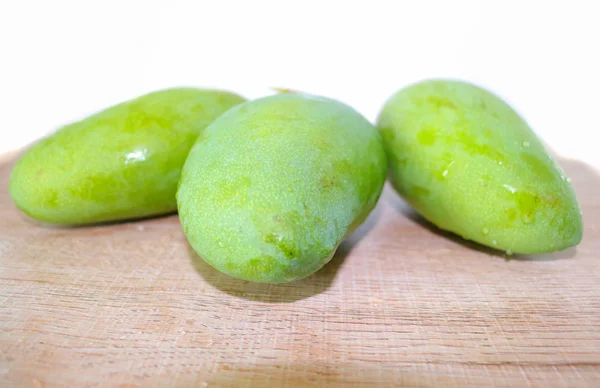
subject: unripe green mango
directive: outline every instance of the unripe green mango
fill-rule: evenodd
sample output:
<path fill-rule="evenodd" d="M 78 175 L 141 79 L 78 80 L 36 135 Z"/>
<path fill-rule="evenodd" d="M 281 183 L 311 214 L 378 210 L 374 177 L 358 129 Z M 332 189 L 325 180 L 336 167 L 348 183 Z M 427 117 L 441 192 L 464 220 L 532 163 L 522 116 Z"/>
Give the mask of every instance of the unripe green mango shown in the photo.
<path fill-rule="evenodd" d="M 510 253 L 541 253 L 561 250 L 578 244 L 582 237 L 582 219 L 579 206 L 568 179 L 524 120 L 505 102 L 488 91 L 468 83 L 448 80 L 431 80 L 418 83 L 401 90 L 388 100 L 379 117 L 377 126 L 382 134 L 389 162 L 391 181 L 398 192 L 413 208 L 438 227 L 459 234 L 464 238 Z"/>
<path fill-rule="evenodd" d="M 143 217 L 171 212 L 176 209 L 176 190 L 180 173 L 188 153 L 201 131 L 216 118 L 231 107 L 245 101 L 242 97 L 227 92 L 189 88 L 179 88 L 157 91 L 106 109 L 83 120 L 66 126 L 31 147 L 16 164 L 11 174 L 9 186 L 10 194 L 17 207 L 34 219 L 55 224 L 83 224 Z"/>
<path fill-rule="evenodd" d="M 204 132 L 192 149 L 183 169 L 177 196 L 179 214 L 185 235 L 196 252 L 210 265 L 222 272 L 241 279 L 258 282 L 277 283 L 288 282 L 308 276 L 328 262 L 344 238 L 363 222 L 375 205 L 382 189 L 386 173 L 385 155 L 379 134 L 372 124 L 351 108 L 337 101 L 316 96 L 297 94 L 282 94 L 244 103 L 232 109 L 213 122 Z"/>

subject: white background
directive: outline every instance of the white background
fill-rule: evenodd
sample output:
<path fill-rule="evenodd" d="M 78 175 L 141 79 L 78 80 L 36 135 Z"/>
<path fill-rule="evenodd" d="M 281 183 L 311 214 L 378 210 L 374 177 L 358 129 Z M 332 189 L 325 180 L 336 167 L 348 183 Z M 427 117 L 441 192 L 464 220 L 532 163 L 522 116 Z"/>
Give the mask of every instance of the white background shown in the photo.
<path fill-rule="evenodd" d="M 462 78 L 489 88 L 507 99 L 554 149 L 565 156 L 576 157 L 600 167 L 600 153 L 594 138 L 600 128 L 600 27 L 597 1 L 416 1 L 305 1 L 142 1 L 44 1 L 0 0 L 0 153 L 22 146 L 66 123 L 116 103 L 159 88 L 187 85 L 229 89 L 252 99 L 269 93 L 269 86 L 280 86 L 341 99 L 374 121 L 384 101 L 399 88 L 429 76 Z"/>

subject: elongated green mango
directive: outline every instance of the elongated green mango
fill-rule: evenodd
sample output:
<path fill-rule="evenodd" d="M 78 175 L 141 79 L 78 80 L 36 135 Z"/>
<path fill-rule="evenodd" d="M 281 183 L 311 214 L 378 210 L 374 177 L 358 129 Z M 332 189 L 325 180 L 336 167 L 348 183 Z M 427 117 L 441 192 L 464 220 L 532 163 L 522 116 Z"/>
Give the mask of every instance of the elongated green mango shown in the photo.
<path fill-rule="evenodd" d="M 241 97 L 227 92 L 186 88 L 179 88 L 154 92 L 112 107 L 78 122 L 66 126 L 31 147 L 19 160 L 12 171 L 9 186 L 11 196 L 18 208 L 33 218 L 45 222 L 59 224 L 83 224 L 143 217 L 171 212 L 176 209 L 175 194 L 180 173 L 188 153 L 201 131 L 216 118 L 231 107 L 245 101 Z"/>
<path fill-rule="evenodd" d="M 207 263 L 222 272 L 244 280 L 272 283 L 288 282 L 308 276 L 327 263 L 346 236 L 361 224 L 375 205 L 382 189 L 386 173 L 385 154 L 378 131 L 357 112 L 340 102 L 320 97 L 298 94 L 282 94 L 241 104 L 227 112 L 209 126 L 192 149 L 184 167 L 177 196 L 180 219 L 186 236 L 193 248 Z"/>
<path fill-rule="evenodd" d="M 378 127 L 383 136 L 385 149 L 388 155 L 391 181 L 402 197 L 427 219 L 439 227 L 479 243 L 511 253 L 540 253 L 561 250 L 578 244 L 582 237 L 582 219 L 578 202 L 567 178 L 526 122 L 506 103 L 488 91 L 464 82 L 444 80 L 432 80 L 415 84 L 399 91 L 385 105 L 378 120 Z"/>

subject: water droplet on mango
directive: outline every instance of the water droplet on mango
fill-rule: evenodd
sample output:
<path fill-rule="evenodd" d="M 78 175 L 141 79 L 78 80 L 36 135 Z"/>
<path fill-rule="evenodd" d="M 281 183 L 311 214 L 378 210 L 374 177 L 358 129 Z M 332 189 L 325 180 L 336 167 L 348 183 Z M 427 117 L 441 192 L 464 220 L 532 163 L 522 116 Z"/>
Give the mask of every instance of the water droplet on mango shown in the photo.
<path fill-rule="evenodd" d="M 530 224 L 534 222 L 535 220 L 535 215 L 532 213 L 525 213 L 521 215 L 521 219 L 524 224 Z"/>

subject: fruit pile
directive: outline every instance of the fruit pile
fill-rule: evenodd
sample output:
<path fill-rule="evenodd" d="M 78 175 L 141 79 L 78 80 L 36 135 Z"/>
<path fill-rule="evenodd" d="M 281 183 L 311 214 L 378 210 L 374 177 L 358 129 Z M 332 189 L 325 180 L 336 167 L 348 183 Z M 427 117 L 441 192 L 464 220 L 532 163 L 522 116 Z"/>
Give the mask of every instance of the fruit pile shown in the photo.
<path fill-rule="evenodd" d="M 582 215 L 570 182 L 524 120 L 506 103 L 488 91 L 463 81 L 431 80 L 407 86 L 387 101 L 375 126 L 349 106 L 328 98 L 300 93 L 288 92 L 251 101 L 228 92 L 187 88 L 158 91 L 112 107 L 83 120 L 64 127 L 31 147 L 14 166 L 9 185 L 11 197 L 19 209 L 36 220 L 57 224 L 80 225 L 160 215 L 178 210 L 184 233 L 194 250 L 210 265 L 222 272 L 244 280 L 272 283 L 290 282 L 310 275 L 327 263 L 343 240 L 365 220 L 377 202 L 388 174 L 393 187 L 414 209 L 438 227 L 490 247 L 512 253 L 541 253 L 561 250 L 578 244 L 582 236 Z"/>

